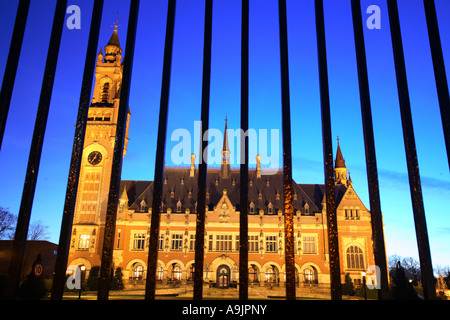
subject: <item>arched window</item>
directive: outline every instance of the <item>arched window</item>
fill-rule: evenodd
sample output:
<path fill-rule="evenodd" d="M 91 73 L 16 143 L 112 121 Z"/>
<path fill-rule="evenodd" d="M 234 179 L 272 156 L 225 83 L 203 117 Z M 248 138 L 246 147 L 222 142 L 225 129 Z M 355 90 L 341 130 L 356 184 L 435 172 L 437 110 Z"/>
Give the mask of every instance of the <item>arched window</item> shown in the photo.
<path fill-rule="evenodd" d="M 180 266 L 179 265 L 175 265 L 173 266 L 172 275 L 172 280 L 181 281 L 182 274 L 182 270 Z"/>
<path fill-rule="evenodd" d="M 251 265 L 248 271 L 249 275 L 248 276 L 249 279 L 247 280 L 251 283 L 255 283 L 259 282 L 258 277 L 258 269 L 255 265 Z"/>
<path fill-rule="evenodd" d="M 277 269 L 272 266 L 267 269 L 266 268 L 265 277 L 267 283 L 276 283 L 277 281 Z"/>
<path fill-rule="evenodd" d="M 158 281 L 162 281 L 163 279 L 164 274 L 164 270 L 162 266 L 159 266 L 157 270 L 156 279 Z"/>
<path fill-rule="evenodd" d="M 143 266 L 139 263 L 134 263 L 133 265 L 132 274 L 132 278 L 136 280 L 142 280 L 143 278 L 143 274 L 144 270 Z"/>
<path fill-rule="evenodd" d="M 350 269 L 364 270 L 364 260 L 363 251 L 357 246 L 351 246 L 347 249 L 346 254 L 347 264 L 347 268 Z"/>

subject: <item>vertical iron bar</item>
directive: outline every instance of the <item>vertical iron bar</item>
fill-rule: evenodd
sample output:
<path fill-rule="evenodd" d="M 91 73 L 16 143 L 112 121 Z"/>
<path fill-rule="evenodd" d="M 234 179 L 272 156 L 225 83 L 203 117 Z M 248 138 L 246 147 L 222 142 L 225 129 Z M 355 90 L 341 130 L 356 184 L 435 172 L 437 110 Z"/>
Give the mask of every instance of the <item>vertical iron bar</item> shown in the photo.
<path fill-rule="evenodd" d="M 372 117 L 370 97 L 366 58 L 363 29 L 360 0 L 351 0 L 352 10 L 354 34 L 359 84 L 361 109 L 365 147 L 366 163 L 366 167 L 368 182 L 372 230 L 373 244 L 375 263 L 380 269 L 380 288 L 378 291 L 378 299 L 385 300 L 389 299 L 386 253 L 384 239 L 383 224 L 380 200 L 378 177 Z"/>
<path fill-rule="evenodd" d="M 153 300 L 155 299 L 158 246 L 160 226 L 160 216 L 162 197 L 163 183 L 164 161 L 165 146 L 167 129 L 167 124 L 169 101 L 172 56 L 173 48 L 173 39 L 175 20 L 176 0 L 169 0 L 168 6 L 166 32 L 164 55 L 162 82 L 160 105 L 160 109 L 155 167 L 153 190 L 152 209 L 148 261 L 145 300 Z"/>
<path fill-rule="evenodd" d="M 239 269 L 239 300 L 248 300 L 248 181 L 249 177 L 248 172 L 248 154 L 249 150 L 248 143 L 249 109 L 249 72 L 248 68 L 249 60 L 249 0 L 242 0 L 241 46 L 241 135 L 241 149 L 240 172 L 240 234 L 239 238 L 240 242 Z"/>
<path fill-rule="evenodd" d="M 427 230 L 425 214 L 422 195 L 420 178 L 413 127 L 409 96 L 401 33 L 397 3 L 397 0 L 387 0 L 394 58 L 397 82 L 398 95 L 401 115 L 406 156 L 412 204 L 421 269 L 421 273 L 425 299 L 435 299 L 434 279 Z"/>
<path fill-rule="evenodd" d="M 207 141 L 203 140 L 205 133 L 209 127 L 209 113 L 210 91 L 211 65 L 212 22 L 213 4 L 213 0 L 206 0 L 205 5 L 204 47 L 203 60 L 202 98 L 201 107 L 201 139 L 200 144 L 201 148 L 199 154 L 199 163 L 197 209 L 196 229 L 195 252 L 194 275 L 194 289 L 193 300 L 201 300 L 203 293 L 203 274 L 204 252 L 204 245 L 206 197 L 207 167 L 207 154 L 202 152 L 207 148 Z"/>
<path fill-rule="evenodd" d="M 447 153 L 448 162 L 450 167 L 450 99 L 448 85 L 445 68 L 439 31 L 434 0 L 423 0 L 424 4 L 431 52 L 434 69 L 437 92 L 440 106 L 441 117 Z"/>
<path fill-rule="evenodd" d="M 20 0 L 17 11 L 15 23 L 9 52 L 0 93 L 0 150 L 1 150 L 4 133 L 11 100 L 17 69 L 19 61 L 28 14 L 30 4 L 30 0 Z"/>
<path fill-rule="evenodd" d="M 286 0 L 279 0 L 279 22 L 281 77 L 282 118 L 283 154 L 283 178 L 284 210 L 285 236 L 286 296 L 287 300 L 296 300 L 295 275 L 294 231 L 293 204 L 292 162 L 291 145 L 290 101 L 288 47 L 287 21 L 286 6 Z"/>
<path fill-rule="evenodd" d="M 126 53 L 124 59 L 124 67 L 118 112 L 117 126 L 114 147 L 109 194 L 108 199 L 103 245 L 99 281 L 98 300 L 108 300 L 110 281 L 110 275 L 112 266 L 113 248 L 120 186 L 124 144 L 131 80 L 134 54 L 136 33 L 139 8 L 139 0 L 131 0 L 126 43 Z"/>
<path fill-rule="evenodd" d="M 54 300 L 61 300 L 63 296 L 66 270 L 70 245 L 71 234 L 80 172 L 85 135 L 91 92 L 91 88 L 94 74 L 98 43 L 104 0 L 95 0 L 92 13 L 91 24 L 83 77 L 76 125 L 70 167 L 63 213 L 60 236 L 54 274 L 51 299 Z"/>
<path fill-rule="evenodd" d="M 58 0 L 56 5 L 49 47 L 39 102 L 34 129 L 23 191 L 12 249 L 9 268 L 9 284 L 5 296 L 10 299 L 15 299 L 17 295 L 17 291 L 19 286 L 24 253 L 33 202 L 37 180 L 40 160 L 41 156 L 52 93 L 58 57 L 65 15 L 67 0 Z"/>
<path fill-rule="evenodd" d="M 340 268 L 339 245 L 335 198 L 335 187 L 333 161 L 333 156 L 330 109 L 326 50 L 325 29 L 324 21 L 323 0 L 315 0 L 316 28 L 318 53 L 319 73 L 321 109 L 324 161 L 325 183 L 327 224 L 330 271 L 330 278 L 331 300 L 342 300 Z"/>

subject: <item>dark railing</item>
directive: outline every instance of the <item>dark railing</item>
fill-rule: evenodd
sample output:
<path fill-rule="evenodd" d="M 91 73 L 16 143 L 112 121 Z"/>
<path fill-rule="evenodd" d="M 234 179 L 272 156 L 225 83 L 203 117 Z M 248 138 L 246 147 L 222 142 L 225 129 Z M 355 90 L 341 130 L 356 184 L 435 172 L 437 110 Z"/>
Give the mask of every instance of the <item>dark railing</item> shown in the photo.
<path fill-rule="evenodd" d="M 17 295 L 41 154 L 67 4 L 67 0 L 58 0 L 54 18 L 38 109 L 17 225 L 14 239 L 7 284 L 4 296 L 14 300 Z M 413 129 L 398 13 L 396 0 L 387 0 L 405 148 L 425 299 L 434 299 L 435 295 L 431 260 Z M 102 14 L 103 0 L 95 0 L 87 51 L 68 181 L 51 299 L 62 299 L 76 195 L 87 116 Z M 378 298 L 387 300 L 387 271 L 371 110 L 360 1 L 351 0 L 367 170 L 375 261 L 381 272 L 381 287 Z M 114 235 L 117 211 L 128 106 L 139 6 L 139 0 L 130 0 L 130 9 L 119 110 L 102 254 L 98 300 L 108 299 Z M 341 299 L 339 256 L 333 169 L 333 159 L 323 5 L 322 0 L 315 0 L 317 40 L 326 198 L 327 227 L 329 243 L 331 298 L 335 300 Z M 283 162 L 285 213 L 286 299 L 295 299 L 295 277 L 293 231 L 291 130 L 286 0 L 279 0 L 280 52 L 282 104 Z M 158 250 L 159 222 L 164 165 L 164 156 L 166 136 L 176 0 L 169 0 L 168 9 L 155 171 L 147 278 L 145 299 L 155 299 L 156 269 Z M 448 159 L 450 168 L 450 101 L 437 22 L 434 0 L 424 0 L 424 5 Z M 8 114 L 30 1 L 20 0 L 0 95 L 0 148 L 3 141 L 3 135 Z M 241 179 L 240 252 L 239 268 L 240 276 L 239 299 L 248 299 L 248 219 L 246 209 L 248 186 L 248 138 L 244 136 L 241 140 L 244 146 L 243 158 L 245 162 L 240 168 Z M 198 188 L 198 204 L 194 278 L 194 299 L 202 299 L 205 218 L 206 158 L 199 165 Z M 213 8 L 213 0 L 205 0 L 205 17 L 201 114 L 202 134 L 208 129 L 211 68 L 211 51 Z M 241 128 L 245 132 L 248 128 L 248 78 L 249 0 L 242 0 L 241 79 Z M 200 144 L 203 151 L 207 142 L 202 140 Z"/>

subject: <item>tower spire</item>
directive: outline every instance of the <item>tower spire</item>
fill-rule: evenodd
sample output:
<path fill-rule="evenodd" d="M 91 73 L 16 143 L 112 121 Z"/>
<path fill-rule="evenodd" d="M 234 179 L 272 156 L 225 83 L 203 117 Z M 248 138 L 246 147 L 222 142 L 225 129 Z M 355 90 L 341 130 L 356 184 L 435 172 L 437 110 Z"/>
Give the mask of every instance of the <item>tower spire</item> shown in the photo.
<path fill-rule="evenodd" d="M 225 118 L 225 122 L 224 139 L 222 152 L 221 171 L 221 177 L 225 179 L 229 177 L 231 172 L 230 163 L 230 153 L 228 141 L 227 128 L 227 115 Z"/>

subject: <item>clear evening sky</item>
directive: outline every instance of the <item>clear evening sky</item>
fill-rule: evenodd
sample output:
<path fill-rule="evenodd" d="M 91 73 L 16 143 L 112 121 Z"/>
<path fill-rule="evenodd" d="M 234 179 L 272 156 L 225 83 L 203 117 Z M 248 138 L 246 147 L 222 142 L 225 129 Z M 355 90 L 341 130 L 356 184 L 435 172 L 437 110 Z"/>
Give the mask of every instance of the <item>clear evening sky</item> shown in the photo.
<path fill-rule="evenodd" d="M 418 157 L 432 258 L 434 267 L 450 265 L 450 224 L 448 204 L 450 197 L 450 179 L 422 0 L 399 0 L 399 10 Z M 364 29 L 378 166 L 387 253 L 418 258 L 398 99 L 386 0 L 364 0 L 361 4 L 364 24 L 369 15 L 365 10 L 372 4 L 381 8 L 381 29 Z M 64 28 L 31 221 L 40 220 L 49 225 L 50 241 L 58 242 L 84 64 L 92 9 L 92 0 L 69 0 L 67 5 L 78 5 L 81 10 L 81 30 Z M 56 1 L 32 0 L 31 7 L 0 158 L 0 205 L 18 215 Z M 293 175 L 296 183 L 324 183 L 316 38 L 313 0 L 287 0 L 288 22 L 293 168 Z M 130 99 L 131 118 L 128 149 L 123 165 L 122 180 L 153 180 L 167 6 L 167 1 L 141 0 Z M 340 136 L 340 144 L 355 189 L 369 209 L 367 180 L 350 0 L 324 0 L 334 154 L 337 146 L 336 136 Z M 200 121 L 203 39 L 204 0 L 179 0 L 177 6 L 166 156 L 166 164 L 171 166 L 170 151 L 179 142 L 169 140 L 173 131 L 180 128 L 189 130 L 193 137 L 194 121 Z M 278 0 L 250 0 L 250 129 L 281 129 L 281 109 L 278 16 Z M 215 0 L 213 23 L 210 127 L 223 130 L 225 115 L 230 129 L 239 129 L 240 122 L 240 0 Z M 128 0 L 105 0 L 104 11 L 98 51 L 108 43 L 119 11 L 119 36 L 124 52 L 129 8 Z M 4 73 L 18 1 L 3 2 L 0 14 L 0 76 Z M 450 0 L 435 0 L 448 78 L 450 74 Z"/>

